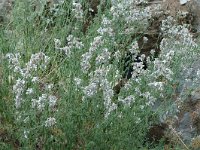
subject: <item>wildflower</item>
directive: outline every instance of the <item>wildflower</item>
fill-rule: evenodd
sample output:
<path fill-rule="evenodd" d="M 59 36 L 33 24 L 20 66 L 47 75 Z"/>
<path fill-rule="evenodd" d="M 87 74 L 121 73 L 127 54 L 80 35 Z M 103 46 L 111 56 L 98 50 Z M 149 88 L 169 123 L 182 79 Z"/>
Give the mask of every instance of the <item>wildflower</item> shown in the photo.
<path fill-rule="evenodd" d="M 60 48 L 61 44 L 61 41 L 58 39 L 54 39 L 55 47 L 56 49 Z"/>
<path fill-rule="evenodd" d="M 72 12 L 73 12 L 76 19 L 81 19 L 79 20 L 83 19 L 83 12 L 81 3 L 77 2 L 74 0 L 73 1 L 73 7 Z"/>
<path fill-rule="evenodd" d="M 161 82 L 151 82 L 153 83 L 149 83 L 148 85 L 162 91 L 163 89 L 163 84 L 165 83 Z"/>
<path fill-rule="evenodd" d="M 60 40 L 56 39 L 55 41 L 54 39 L 55 45 L 55 47 L 56 49 L 64 52 L 66 56 L 70 57 L 72 52 L 71 50 L 74 49 L 80 49 L 84 46 L 82 42 L 80 42 L 78 38 L 74 37 L 73 35 L 69 35 L 67 38 L 67 45 L 63 47 L 60 47 L 61 43 Z"/>
<path fill-rule="evenodd" d="M 16 80 L 16 83 L 13 87 L 14 94 L 15 93 L 22 93 L 24 90 L 25 85 L 26 81 L 20 78 Z"/>
<path fill-rule="evenodd" d="M 119 50 L 118 50 L 114 53 L 115 61 L 118 62 L 119 62 L 121 58 L 121 54 Z"/>
<path fill-rule="evenodd" d="M 130 54 L 138 55 L 139 51 L 139 49 L 138 42 L 136 41 L 130 46 L 132 47 L 128 50 L 132 53 Z"/>
<path fill-rule="evenodd" d="M 45 127 L 51 127 L 55 125 L 56 123 L 56 119 L 52 117 L 51 117 L 47 118 L 47 120 L 45 122 Z"/>
<path fill-rule="evenodd" d="M 45 90 L 53 90 L 51 89 L 55 86 L 52 84 L 47 84 L 45 88 L 47 89 Z"/>
<path fill-rule="evenodd" d="M 86 52 L 86 53 L 82 55 L 81 67 L 83 72 L 86 73 L 87 73 L 91 66 L 90 63 L 90 59 L 92 58 L 92 54 L 90 52 Z"/>
<path fill-rule="evenodd" d="M 13 90 L 15 94 L 15 104 L 16 108 L 17 108 L 21 107 L 22 99 L 22 95 L 24 91 L 26 81 L 22 79 L 21 80 L 20 78 L 16 80 L 16 84 L 13 86 Z"/>
<path fill-rule="evenodd" d="M 81 79 L 80 78 L 76 78 L 75 76 L 74 80 L 76 85 L 79 86 L 81 83 Z"/>
<path fill-rule="evenodd" d="M 43 53 L 41 52 L 34 54 L 31 55 L 31 58 L 27 64 L 26 62 L 26 67 L 23 69 L 23 73 L 22 71 L 21 74 L 24 78 L 32 77 L 31 72 L 33 71 L 37 71 L 38 67 L 41 69 L 45 69 L 50 58 Z M 43 61 L 43 62 L 40 66 L 41 61 Z"/>
<path fill-rule="evenodd" d="M 96 94 L 97 92 L 97 83 L 91 83 L 83 89 L 84 94 L 89 97 L 90 97 Z"/>
<path fill-rule="evenodd" d="M 95 37 L 93 41 L 90 45 L 89 52 L 92 53 L 93 52 L 100 46 L 104 43 L 103 37 L 102 36 L 98 36 L 96 37 Z"/>
<path fill-rule="evenodd" d="M 39 78 L 37 77 L 32 77 L 32 78 L 31 82 L 35 83 L 39 81 Z"/>
<path fill-rule="evenodd" d="M 38 100 L 34 99 L 32 99 L 32 105 L 33 109 L 35 107 L 38 107 L 36 108 L 40 111 L 43 111 L 45 107 L 45 105 L 47 101 L 47 94 L 41 94 L 43 95 L 39 97 Z"/>
<path fill-rule="evenodd" d="M 24 138 L 27 139 L 28 139 L 28 135 L 30 132 L 26 130 L 24 130 Z"/>
<path fill-rule="evenodd" d="M 35 99 L 33 99 L 31 100 L 32 104 L 32 108 L 35 108 L 37 105 L 37 100 Z"/>
<path fill-rule="evenodd" d="M 51 107 L 51 108 L 55 106 L 57 101 L 57 97 L 52 95 L 51 95 L 47 98 L 49 98 L 49 107 Z"/>
<path fill-rule="evenodd" d="M 26 90 L 26 94 L 29 95 L 33 93 L 34 93 L 34 92 L 33 88 L 29 88 Z"/>
<path fill-rule="evenodd" d="M 148 41 L 148 38 L 144 36 L 143 39 L 145 45 Z"/>
<path fill-rule="evenodd" d="M 17 93 L 14 99 L 15 103 L 15 107 L 18 108 L 22 107 L 21 106 L 21 104 L 23 100 L 20 94 Z"/>
<path fill-rule="evenodd" d="M 200 76 L 200 69 L 198 69 L 196 74 L 198 75 L 196 76 Z"/>
<path fill-rule="evenodd" d="M 7 54 L 6 55 L 7 60 L 8 58 L 9 64 L 9 68 L 14 70 L 14 72 L 18 73 L 22 72 L 22 69 L 21 68 L 19 59 L 21 58 L 21 55 L 18 53 L 15 54 L 9 53 Z"/>
<path fill-rule="evenodd" d="M 111 53 L 109 52 L 107 48 L 106 48 L 104 49 L 103 49 L 101 54 L 97 56 L 96 61 L 96 65 L 98 64 L 102 65 L 100 64 L 104 64 L 108 62 L 110 58 Z"/>
<path fill-rule="evenodd" d="M 118 101 L 122 102 L 125 106 L 129 106 L 130 108 L 131 103 L 134 103 L 135 101 L 135 96 L 131 95 L 127 96 L 127 97 L 123 99 L 120 97 L 119 96 Z"/>
<path fill-rule="evenodd" d="M 105 114 L 105 118 L 109 118 L 108 117 L 112 111 L 116 110 L 117 109 L 117 105 L 114 103 L 113 102 L 111 106 L 110 104 L 110 106 L 106 112 Z"/>

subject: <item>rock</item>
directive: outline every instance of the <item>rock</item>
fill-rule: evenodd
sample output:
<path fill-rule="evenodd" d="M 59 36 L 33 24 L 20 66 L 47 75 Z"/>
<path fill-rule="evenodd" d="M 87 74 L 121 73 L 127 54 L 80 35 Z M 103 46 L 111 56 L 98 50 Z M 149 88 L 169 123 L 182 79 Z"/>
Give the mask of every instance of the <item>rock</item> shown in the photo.
<path fill-rule="evenodd" d="M 198 102 L 196 101 L 200 100 L 200 89 L 196 90 L 191 93 L 191 98 L 192 102 Z"/>
<path fill-rule="evenodd" d="M 200 12 L 199 14 L 200 6 L 200 1 L 198 0 L 193 0 L 194 2 L 193 8 L 192 9 L 195 15 L 195 17 L 194 26 L 198 33 L 199 31 L 200 33 Z"/>
<path fill-rule="evenodd" d="M 180 122 L 179 127 L 180 130 L 186 129 L 190 128 L 191 124 L 191 120 L 192 122 L 189 112 L 186 112 Z"/>
<path fill-rule="evenodd" d="M 182 5 L 186 4 L 189 0 L 180 0 L 180 4 Z"/>
<path fill-rule="evenodd" d="M 9 13 L 11 9 L 11 5 L 13 0 L 0 0 L 0 23 L 4 21 L 7 17 L 7 16 Z"/>
<path fill-rule="evenodd" d="M 189 112 L 186 112 L 183 116 L 183 117 L 179 123 L 179 125 L 177 129 L 181 134 L 181 136 L 184 142 L 187 142 L 185 143 L 189 144 L 194 136 L 195 132 L 195 128 L 192 128 L 192 119 Z"/>

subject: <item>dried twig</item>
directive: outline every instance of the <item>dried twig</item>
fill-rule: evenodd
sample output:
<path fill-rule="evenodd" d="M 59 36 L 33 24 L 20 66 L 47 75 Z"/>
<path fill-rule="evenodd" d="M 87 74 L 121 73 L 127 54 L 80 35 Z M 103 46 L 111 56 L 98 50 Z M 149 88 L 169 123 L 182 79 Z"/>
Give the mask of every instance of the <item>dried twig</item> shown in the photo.
<path fill-rule="evenodd" d="M 186 150 L 190 150 L 189 149 L 185 143 L 183 141 L 176 131 L 172 126 L 169 126 L 169 127 L 178 139 Z"/>

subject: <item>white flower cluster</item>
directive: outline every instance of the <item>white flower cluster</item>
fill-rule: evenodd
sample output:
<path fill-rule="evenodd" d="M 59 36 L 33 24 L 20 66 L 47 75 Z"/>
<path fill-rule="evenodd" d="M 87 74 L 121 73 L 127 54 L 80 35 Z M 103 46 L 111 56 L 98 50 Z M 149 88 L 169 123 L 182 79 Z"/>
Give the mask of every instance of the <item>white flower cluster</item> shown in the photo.
<path fill-rule="evenodd" d="M 25 106 L 27 111 L 33 111 L 33 109 L 30 109 L 32 105 L 32 108 L 37 108 L 34 110 L 41 112 L 45 110 L 52 111 L 52 113 L 55 109 L 55 108 L 58 98 L 50 93 L 52 93 L 53 84 L 49 83 L 46 83 L 42 80 L 40 80 L 40 77 L 34 75 L 38 75 L 38 71 L 46 69 L 48 64 L 50 60 L 50 58 L 43 53 L 39 52 L 40 53 L 32 54 L 30 60 L 26 63 L 24 64 L 19 53 L 15 54 L 10 53 L 6 55 L 8 59 L 9 63 L 9 68 L 13 70 L 16 74 L 15 73 L 16 79 L 17 77 L 16 82 L 13 86 L 13 90 L 15 103 L 15 107 L 17 108 L 16 112 L 17 112 L 21 119 L 16 119 L 17 123 L 21 120 L 25 122 L 29 121 L 26 118 L 29 118 L 29 116 L 23 119 L 24 113 L 30 114 L 28 113 L 30 112 L 25 112 L 18 108 L 25 108 Z M 45 126 L 51 126 L 55 124 L 55 118 L 50 118 L 45 122 Z M 42 94 L 37 98 L 36 91 L 38 91 L 39 90 L 42 92 L 46 92 L 46 94 Z"/>
<path fill-rule="evenodd" d="M 176 43 L 180 45 L 196 47 L 197 45 L 194 41 L 192 35 L 188 29 L 187 25 L 186 24 L 184 25 L 176 25 L 176 21 L 172 16 L 168 16 L 165 20 L 162 20 L 161 30 L 163 35 L 166 37 L 170 37 L 171 40 L 173 37 L 174 41 L 172 42 L 176 41 Z"/>
<path fill-rule="evenodd" d="M 145 92 L 140 95 L 143 96 L 145 99 L 146 97 L 146 105 L 149 106 L 153 106 L 156 100 L 157 99 L 153 96 L 152 95 L 150 92 Z"/>
<path fill-rule="evenodd" d="M 97 92 L 98 88 L 100 84 L 106 77 L 109 70 L 109 68 L 101 67 L 103 68 L 99 68 L 89 74 L 90 78 L 90 82 L 88 86 L 84 87 L 83 90 L 84 94 L 88 97 L 94 96 Z"/>
<path fill-rule="evenodd" d="M 136 41 L 134 42 L 133 42 L 130 49 L 129 50 L 130 53 L 136 56 L 139 54 L 139 46 L 137 41 Z"/>
<path fill-rule="evenodd" d="M 88 86 L 82 87 L 83 92 L 85 96 L 85 97 L 89 97 L 93 96 L 97 93 L 100 88 L 103 92 L 104 105 L 106 110 L 105 114 L 105 118 L 107 118 L 113 110 L 117 109 L 117 105 L 116 104 L 112 102 L 112 98 L 114 95 L 114 93 L 111 84 L 107 79 L 107 75 L 110 69 L 109 67 L 105 67 L 104 65 L 100 68 L 96 69 L 93 73 L 91 72 L 89 76 L 90 76 L 90 82 Z"/>
<path fill-rule="evenodd" d="M 163 60 L 155 59 L 154 63 L 153 61 L 154 65 L 154 73 L 153 71 L 152 76 L 157 77 L 162 77 L 160 76 L 164 77 L 170 81 L 172 80 L 172 77 L 173 73 L 171 69 L 170 68 L 170 61 L 165 61 L 165 59 Z M 171 58 L 173 58 L 172 56 Z"/>
<path fill-rule="evenodd" d="M 131 104 L 135 102 L 135 96 L 134 95 L 130 95 L 124 98 L 120 97 L 118 97 L 118 101 L 123 103 L 124 105 L 130 107 Z"/>
<path fill-rule="evenodd" d="M 156 8 L 153 8 L 146 5 L 140 5 L 148 2 L 145 0 L 112 0 L 112 5 L 110 11 L 112 20 L 104 15 L 102 18 L 101 27 L 97 31 L 99 34 L 99 36 L 95 37 L 88 51 L 82 55 L 81 66 L 83 73 L 89 74 L 89 83 L 81 87 L 84 95 L 84 99 L 88 97 L 92 97 L 101 91 L 103 94 L 104 105 L 106 110 L 105 117 L 107 118 L 113 110 L 116 110 L 118 106 L 112 101 L 114 94 L 112 87 L 112 83 L 109 81 L 110 73 L 115 77 L 115 73 L 119 80 L 119 75 L 117 75 L 118 68 L 112 64 L 110 66 L 110 59 L 112 54 L 115 58 L 116 62 L 120 62 L 122 55 L 122 50 L 116 50 L 112 53 L 104 45 L 109 45 L 112 40 L 113 46 L 118 46 L 122 43 L 115 42 L 115 34 L 124 35 L 132 35 L 132 33 L 136 33 L 135 25 L 140 27 L 140 23 L 145 29 L 148 27 L 149 19 L 155 14 L 160 14 L 155 12 L 155 10 L 159 10 L 161 9 L 160 5 L 156 5 Z M 159 77 L 164 77 L 165 80 L 171 81 L 174 74 L 171 69 L 171 65 L 175 54 L 174 50 L 171 46 L 167 51 L 167 47 L 165 44 L 165 37 L 161 44 L 161 51 L 163 49 L 166 51 L 162 52 L 160 57 L 155 59 L 155 61 L 151 61 L 150 57 L 144 55 L 140 55 L 138 43 L 136 41 L 132 43 L 129 52 L 133 56 L 130 61 L 133 62 L 131 65 L 133 67 L 132 78 L 126 82 L 124 88 L 125 90 L 123 94 L 127 95 L 124 97 L 118 97 L 118 102 L 122 102 L 124 106 L 128 106 L 128 107 L 138 99 L 146 100 L 144 105 L 142 101 L 140 106 L 141 110 L 145 109 L 147 107 L 154 105 L 156 99 L 154 96 L 161 91 L 164 91 L 164 81 L 162 82 L 157 81 Z M 160 28 L 164 31 L 170 32 L 171 27 L 174 27 L 167 21 L 163 22 L 163 26 Z M 150 64 L 152 70 L 148 69 L 144 70 L 144 61 Z M 144 36 L 143 41 L 147 43 L 149 39 Z M 144 83 L 148 85 L 146 88 L 142 87 Z M 115 22 L 120 25 L 118 27 L 114 26 Z M 112 69 L 116 67 L 116 74 Z M 174 19 L 169 17 L 168 20 L 172 19 L 171 20 L 172 23 Z M 136 91 L 131 91 L 133 86 Z M 182 32 L 186 34 L 185 28 Z M 152 53 L 155 53 L 155 50 L 152 50 Z M 185 38 L 185 42 L 189 40 Z M 131 94 L 129 95 L 126 94 L 131 92 Z M 77 82 L 81 81 L 76 79 Z M 157 93 L 153 91 L 157 90 Z M 78 82 L 77 86 L 80 85 Z M 159 95 L 162 96 L 162 93 Z"/>
<path fill-rule="evenodd" d="M 9 52 L 6 56 L 7 59 L 8 57 L 9 64 L 9 68 L 13 70 L 13 71 L 17 73 L 22 72 L 21 67 L 19 60 L 20 60 L 21 56 L 19 53 L 14 54 L 10 53 Z"/>
<path fill-rule="evenodd" d="M 84 47 L 83 43 L 81 42 L 80 41 L 80 40 L 72 35 L 69 35 L 67 38 L 67 46 L 63 47 L 61 47 L 61 41 L 58 39 L 54 39 L 55 44 L 55 48 L 59 50 L 64 52 L 67 57 L 70 57 L 71 55 L 71 50 L 74 49 L 80 49 Z"/>
<path fill-rule="evenodd" d="M 112 90 L 111 83 L 105 78 L 106 79 L 102 80 L 100 86 L 103 91 L 104 105 L 106 109 L 105 118 L 107 118 L 110 114 L 111 112 L 117 109 L 117 103 L 116 105 L 113 101 L 112 103 L 112 98 L 114 95 L 113 88 Z"/>
<path fill-rule="evenodd" d="M 23 99 L 22 95 L 24 91 L 26 82 L 25 80 L 19 78 L 18 80 L 17 78 L 15 85 L 13 87 L 13 91 L 15 95 L 15 99 L 14 97 L 15 102 L 15 106 L 16 108 L 20 108 L 21 106 L 21 102 L 22 104 Z"/>
<path fill-rule="evenodd" d="M 172 28 L 175 23 L 175 19 L 171 16 L 167 16 L 167 18 L 163 20 L 162 21 L 161 28 L 160 26 L 162 33 L 163 35 L 164 33 L 164 35 L 168 33 L 168 29 L 169 31 L 171 27 Z"/>
<path fill-rule="evenodd" d="M 88 72 L 90 68 L 91 67 L 90 62 L 93 56 L 93 55 L 98 48 L 104 43 L 103 38 L 102 36 L 99 36 L 95 37 L 93 42 L 92 42 L 88 52 L 86 52 L 86 53 L 82 55 L 81 66 L 82 70 L 84 73 L 88 73 Z"/>
<path fill-rule="evenodd" d="M 149 83 L 148 86 L 155 88 L 157 90 L 163 91 L 164 87 L 163 88 L 164 84 L 163 82 L 151 82 L 153 83 Z"/>
<path fill-rule="evenodd" d="M 107 64 L 111 56 L 111 53 L 107 50 L 109 49 L 105 48 L 101 51 L 103 52 L 97 56 L 96 59 L 96 66 L 104 64 Z"/>
<path fill-rule="evenodd" d="M 125 22 L 129 24 L 135 23 L 136 22 L 144 24 L 142 25 L 144 26 L 148 24 L 148 19 L 150 18 L 153 11 L 151 11 L 150 7 L 140 7 L 137 5 L 148 2 L 145 0 L 135 0 L 137 1 L 129 0 L 125 0 L 119 1 L 121 0 L 115 0 L 117 1 L 112 1 L 112 6 L 110 10 L 110 11 L 113 16 L 113 20 L 117 20 L 121 19 L 122 20 L 124 19 Z"/>
<path fill-rule="evenodd" d="M 83 11 L 82 6 L 80 0 L 73 0 L 73 4 L 72 2 L 73 7 L 72 11 L 76 19 L 82 20 L 83 18 Z"/>
<path fill-rule="evenodd" d="M 48 104 L 50 109 L 55 107 L 56 106 L 57 98 L 57 97 L 52 95 L 42 94 L 38 99 L 34 99 L 30 100 L 32 101 L 32 108 L 37 108 L 39 111 L 43 111 L 44 110 L 46 105 Z"/>
<path fill-rule="evenodd" d="M 45 122 L 45 127 L 51 127 L 55 125 L 56 123 L 56 119 L 52 117 L 51 117 L 47 118 L 47 120 Z"/>
<path fill-rule="evenodd" d="M 110 20 L 106 17 L 104 15 L 101 23 L 101 26 L 97 31 L 101 36 L 105 35 L 114 36 L 114 32 L 112 28 L 112 24 L 111 20 Z"/>
<path fill-rule="evenodd" d="M 143 63 L 145 56 L 146 55 L 143 55 L 137 59 L 141 60 L 141 62 L 134 62 L 133 65 L 132 79 L 136 79 L 138 76 L 139 75 L 144 74 L 146 71 L 142 68 L 144 68 L 144 61 Z"/>
<path fill-rule="evenodd" d="M 6 56 L 8 58 L 9 62 L 9 66 L 12 70 L 13 67 L 15 73 L 17 73 L 22 77 L 19 77 L 16 81 L 15 85 L 13 87 L 13 91 L 15 95 L 15 104 L 16 108 L 20 108 L 23 100 L 23 95 L 25 91 L 27 95 L 28 94 L 31 94 L 33 91 L 34 90 L 30 88 L 26 89 L 27 80 L 33 80 L 37 77 L 33 77 L 32 74 L 35 71 L 40 68 L 41 69 L 45 69 L 49 61 L 49 57 L 44 54 L 45 53 L 40 52 L 39 53 L 33 54 L 32 54 L 30 59 L 28 63 L 26 63 L 24 68 L 23 69 L 20 65 L 20 59 L 21 57 L 19 53 L 17 54 L 8 53 Z"/>

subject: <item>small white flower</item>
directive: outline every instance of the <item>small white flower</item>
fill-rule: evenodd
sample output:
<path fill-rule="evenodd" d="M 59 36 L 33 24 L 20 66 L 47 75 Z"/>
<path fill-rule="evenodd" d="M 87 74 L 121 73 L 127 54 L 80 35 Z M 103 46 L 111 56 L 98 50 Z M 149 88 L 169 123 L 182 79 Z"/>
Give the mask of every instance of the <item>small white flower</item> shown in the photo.
<path fill-rule="evenodd" d="M 52 89 L 54 85 L 52 84 L 47 84 L 46 87 L 47 90 L 51 90 Z"/>
<path fill-rule="evenodd" d="M 90 84 L 83 89 L 84 94 L 89 97 L 90 97 L 96 94 L 97 92 L 97 84 L 96 83 L 92 83 Z"/>
<path fill-rule="evenodd" d="M 132 95 L 128 96 L 127 97 L 123 99 L 119 97 L 118 101 L 121 101 L 125 106 L 129 106 L 130 108 L 131 103 L 134 103 L 135 101 L 135 97 Z"/>
<path fill-rule="evenodd" d="M 197 72 L 197 76 L 200 76 L 200 69 L 198 69 Z"/>
<path fill-rule="evenodd" d="M 31 81 L 34 83 L 38 82 L 39 80 L 39 78 L 37 77 L 33 77 Z"/>
<path fill-rule="evenodd" d="M 56 50 L 58 47 L 59 49 L 61 45 L 61 41 L 58 39 L 54 39 L 55 46 Z"/>
<path fill-rule="evenodd" d="M 81 83 L 81 79 L 79 78 L 74 78 L 75 83 L 78 87 Z"/>
<path fill-rule="evenodd" d="M 54 107 L 55 106 L 57 101 L 57 97 L 55 96 L 50 95 L 49 98 L 49 107 Z"/>
<path fill-rule="evenodd" d="M 33 88 L 28 88 L 26 92 L 27 95 L 33 94 L 34 92 Z"/>
<path fill-rule="evenodd" d="M 151 55 L 154 55 L 155 53 L 155 49 L 152 49 L 150 52 Z"/>
<path fill-rule="evenodd" d="M 151 87 L 157 88 L 157 89 L 162 91 L 164 89 L 163 85 L 164 87 L 164 83 L 162 82 L 154 82 L 147 84 Z"/>
<path fill-rule="evenodd" d="M 31 100 L 32 104 L 32 108 L 35 108 L 37 105 L 37 100 L 35 99 L 33 99 Z"/>
<path fill-rule="evenodd" d="M 25 130 L 24 131 L 24 138 L 28 139 L 28 137 L 29 131 Z"/>
<path fill-rule="evenodd" d="M 146 44 L 148 42 L 148 38 L 144 36 L 143 38 L 143 42 Z"/>
<path fill-rule="evenodd" d="M 55 125 L 56 123 L 56 119 L 52 117 L 51 117 L 47 118 L 47 120 L 45 122 L 45 127 L 51 127 Z"/>

